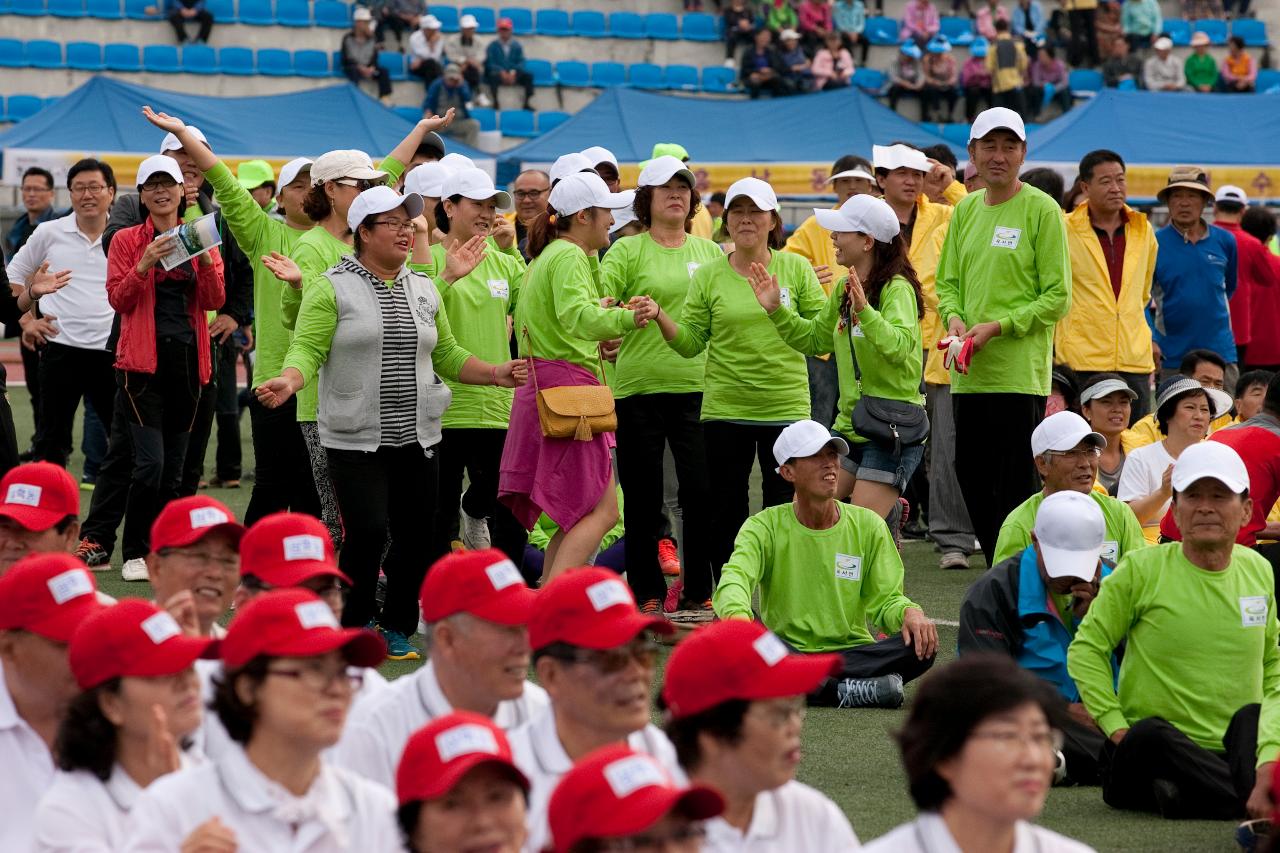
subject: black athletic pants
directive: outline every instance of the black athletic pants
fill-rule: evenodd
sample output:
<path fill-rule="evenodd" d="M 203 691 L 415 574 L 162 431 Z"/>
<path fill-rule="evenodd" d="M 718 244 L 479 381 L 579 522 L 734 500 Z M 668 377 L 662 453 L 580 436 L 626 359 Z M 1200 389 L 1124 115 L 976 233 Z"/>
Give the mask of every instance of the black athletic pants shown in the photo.
<path fill-rule="evenodd" d="M 436 447 L 439 464 L 439 481 L 437 506 L 433 529 L 433 539 L 428 565 L 451 551 L 453 535 L 457 528 L 459 506 L 471 518 L 488 518 L 492 546 L 501 550 L 519 568 L 523 560 L 528 533 L 505 505 L 497 501 L 500 465 L 507 430 L 478 428 L 444 428 L 442 432 L 442 440 Z M 463 492 L 464 471 L 468 480 L 467 490 Z"/>
<path fill-rule="evenodd" d="M 703 425 L 708 479 L 714 477 L 718 487 L 716 498 L 712 503 L 711 564 L 714 576 L 718 580 L 721 569 L 732 554 L 737 534 L 750 513 L 749 485 L 752 466 L 758 459 L 762 475 L 762 504 L 765 508 L 786 503 L 792 499 L 795 489 L 774 470 L 778 467 L 773 455 L 773 445 L 784 427 L 780 425 L 731 423 L 726 421 L 705 421 Z"/>
<path fill-rule="evenodd" d="M 250 415 L 255 465 L 253 490 L 245 517 L 245 525 L 249 526 L 269 514 L 285 510 L 321 517 L 321 510 L 310 459 L 297 417 L 296 396 L 275 410 L 266 407 L 252 396 L 247 407 Z"/>
<path fill-rule="evenodd" d="M 39 362 L 42 415 L 34 457 L 66 467 L 68 453 L 72 446 L 72 432 L 81 398 L 87 398 L 104 423 L 110 420 L 114 408 L 115 388 L 114 354 L 103 350 L 93 350 L 59 344 L 51 341 L 46 345 Z"/>

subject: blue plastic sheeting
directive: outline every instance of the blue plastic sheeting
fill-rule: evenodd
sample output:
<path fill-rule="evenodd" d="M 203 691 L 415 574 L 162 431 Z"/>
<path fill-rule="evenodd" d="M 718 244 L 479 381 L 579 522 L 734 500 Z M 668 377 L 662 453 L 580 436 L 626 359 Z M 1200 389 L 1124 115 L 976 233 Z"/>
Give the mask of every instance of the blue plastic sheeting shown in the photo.
<path fill-rule="evenodd" d="M 1028 161 L 1076 163 L 1084 154 L 1101 146 L 1117 151 L 1129 164 L 1267 165 L 1276 162 L 1276 141 L 1280 136 L 1280 100 L 1274 95 L 1238 95 L 1185 93 L 1125 92 L 1107 89 L 1028 136 Z"/>
<path fill-rule="evenodd" d="M 355 148 L 368 152 L 375 161 L 393 149 L 414 125 L 348 84 L 283 95 L 229 98 L 196 96 L 135 85 L 99 75 L 21 124 L 0 135 L 0 149 L 41 149 L 128 153 L 152 153 L 157 151 L 163 134 L 141 115 L 141 105 L 148 104 L 198 126 L 206 135 L 214 151 L 223 156 L 313 157 L 332 149 Z M 447 149 L 481 161 L 491 161 L 493 156 L 446 139 Z"/>

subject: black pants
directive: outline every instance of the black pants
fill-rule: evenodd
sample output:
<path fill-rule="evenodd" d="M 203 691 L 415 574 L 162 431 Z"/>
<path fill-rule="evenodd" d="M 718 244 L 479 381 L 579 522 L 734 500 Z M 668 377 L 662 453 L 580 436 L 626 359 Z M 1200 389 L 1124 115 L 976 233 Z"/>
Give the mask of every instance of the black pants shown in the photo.
<path fill-rule="evenodd" d="M 1070 43 L 1068 49 L 1068 64 L 1074 67 L 1088 66 L 1093 67 L 1099 64 L 1097 41 L 1095 34 L 1095 9 L 1074 9 L 1068 12 L 1068 24 L 1070 31 Z"/>
<path fill-rule="evenodd" d="M 7 393 L 0 389 L 0 477 L 19 464 L 17 438 L 11 409 Z"/>
<path fill-rule="evenodd" d="M 951 122 L 955 105 L 958 99 L 958 90 L 953 86 L 936 86 L 926 85 L 922 92 L 922 102 L 923 118 L 927 121 L 939 121 L 937 113 L 939 106 L 943 109 L 941 118 L 942 122 Z"/>
<path fill-rule="evenodd" d="M 1066 772 L 1068 780 L 1078 785 L 1098 785 L 1100 780 L 1099 776 L 1104 747 L 1108 740 L 1104 734 L 1095 727 L 1083 725 L 1071 718 L 1063 728 L 1063 744 L 1062 751 L 1066 761 Z"/>
<path fill-rule="evenodd" d="M 1030 121 L 1035 119 L 1041 111 L 1044 105 L 1045 88 L 1041 86 L 1028 86 L 1024 89 L 1026 112 L 1024 118 Z M 1057 105 L 1063 114 L 1072 108 L 1072 95 L 1070 89 L 1065 86 L 1055 90 L 1049 102 Z"/>
<path fill-rule="evenodd" d="M 310 458 L 298 423 L 296 398 L 291 398 L 286 404 L 275 409 L 266 408 L 255 397 L 251 397 L 248 406 L 250 416 L 255 464 L 255 476 L 252 494 L 245 515 L 245 525 L 249 526 L 269 514 L 287 510 L 321 516 L 321 508 L 315 485 Z"/>
<path fill-rule="evenodd" d="M 1146 718 L 1134 724 L 1118 745 L 1108 740 L 1104 746 L 1101 774 L 1104 802 L 1116 809 L 1157 812 L 1166 817 L 1189 819 L 1234 820 L 1245 816 L 1245 804 L 1254 786 L 1257 740 L 1260 705 L 1252 704 L 1239 709 L 1232 718 L 1223 739 L 1223 752 L 1211 751 L 1195 743 L 1170 723 L 1158 717 Z M 1172 786 L 1153 787 L 1155 781 L 1170 782 Z"/>
<path fill-rule="evenodd" d="M 194 495 L 203 476 L 208 444 L 216 422 L 217 428 L 217 445 L 215 457 L 215 473 L 221 481 L 239 480 L 242 474 L 237 377 L 239 348 L 230 337 L 225 345 L 211 340 L 212 371 L 210 383 L 203 388 L 191 434 L 183 472 L 180 493 L 185 496 Z"/>
<path fill-rule="evenodd" d="M 109 421 L 114 408 L 115 384 L 112 353 L 102 350 L 90 350 L 49 342 L 40 358 L 42 413 L 40 434 L 35 451 L 35 457 L 66 467 L 68 452 L 72 446 L 72 432 L 81 397 L 88 398 L 103 421 Z"/>
<path fill-rule="evenodd" d="M 82 526 L 82 536 L 100 545 L 110 554 L 114 547 L 121 521 L 126 519 L 122 552 L 123 560 L 145 557 L 149 549 L 149 526 L 140 523 L 141 510 L 133 506 L 132 491 L 130 487 L 133 468 L 133 444 L 130 431 L 128 411 L 130 407 L 129 398 L 121 387 L 117 393 L 109 430 L 107 451 L 98 474 L 89 513 Z"/>
<path fill-rule="evenodd" d="M 1021 116 L 1025 115 L 1026 107 L 1022 88 L 1018 88 L 999 92 L 992 92 L 992 106 L 1008 108 Z"/>
<path fill-rule="evenodd" d="M 392 82 L 386 69 L 377 66 L 374 76 L 370 78 L 365 78 L 357 72 L 353 70 L 349 70 L 346 75 L 358 88 L 365 79 L 372 79 L 376 84 L 379 98 L 386 97 L 390 95 L 392 91 Z"/>
<path fill-rule="evenodd" d="M 412 636 L 417 630 L 420 588 L 428 565 L 416 543 L 422 538 L 424 520 L 434 518 L 437 492 L 438 445 L 425 451 L 417 443 L 398 447 L 381 447 L 371 452 L 327 448 L 329 469 L 344 527 L 345 539 L 339 558 L 340 569 L 354 582 L 343 615 L 344 626 L 362 627 L 375 619 L 382 627 Z M 386 599 L 379 614 L 375 597 L 380 565 L 387 579 Z M 391 546 L 383 553 L 389 531 Z"/>
<path fill-rule="evenodd" d="M 198 10 L 192 18 L 183 17 L 180 9 L 175 11 L 169 16 L 169 20 L 173 27 L 179 44 L 187 41 L 186 23 L 190 21 L 198 22 L 199 28 L 196 38 L 199 42 L 206 43 L 209 39 L 214 21 L 213 15 L 205 9 Z"/>
<path fill-rule="evenodd" d="M 625 500 L 627 578 L 637 601 L 662 600 L 666 593 L 666 584 L 657 560 L 657 543 L 664 524 L 664 449 L 669 443 L 675 463 L 678 486 L 678 499 L 684 523 L 684 599 L 699 603 L 709 599 L 721 564 L 712 565 L 710 539 L 712 502 L 703 427 L 699 420 L 702 393 L 655 393 L 617 399 L 617 465 Z"/>
<path fill-rule="evenodd" d="M 969 122 L 973 121 L 979 111 L 979 104 L 984 109 L 990 106 L 992 94 L 989 87 L 968 86 L 964 88 L 964 105 L 966 118 Z"/>
<path fill-rule="evenodd" d="M 890 109 L 896 111 L 899 100 L 904 97 L 909 97 L 922 98 L 922 90 L 912 89 L 895 84 L 890 86 L 888 93 L 888 100 Z"/>
<path fill-rule="evenodd" d="M 447 428 L 442 430 L 442 440 L 436 447 L 439 464 L 439 485 L 432 544 L 427 565 L 450 552 L 453 535 L 458 525 L 459 506 L 471 518 L 488 518 L 492 545 L 500 550 L 519 568 L 523 559 L 528 533 L 505 505 L 497 501 L 500 464 L 506 435 L 503 429 L 463 428 Z M 464 471 L 468 480 L 468 488 L 463 492 Z"/>
<path fill-rule="evenodd" d="M 736 29 L 726 32 L 725 37 L 726 48 L 725 59 L 735 59 L 739 47 L 745 45 L 750 45 L 754 42 L 755 30 L 742 31 Z"/>
<path fill-rule="evenodd" d="M 19 351 L 21 355 L 25 376 L 33 414 L 33 433 L 29 447 L 33 448 L 38 440 L 41 426 L 42 410 L 42 401 L 39 365 L 43 346 L 31 350 L 19 344 Z"/>
<path fill-rule="evenodd" d="M 993 564 L 993 554 L 1000 528 L 1009 513 L 1041 487 L 1031 454 L 1030 435 L 1044 418 L 1046 398 L 1032 395 L 1000 393 L 952 394 L 952 398 L 956 427 L 956 475 L 973 527 L 989 566 Z"/>
<path fill-rule="evenodd" d="M 750 514 L 749 483 L 752 464 L 758 459 L 762 475 L 762 506 L 767 507 L 788 503 L 794 495 L 794 488 L 775 471 L 777 464 L 773 456 L 773 445 L 784 427 L 765 424 L 749 425 L 719 421 L 706 421 L 703 425 L 708 477 L 717 484 L 717 495 L 712 505 L 711 518 L 710 552 L 712 569 L 717 579 L 721 569 L 731 556 L 738 531 Z"/>
<path fill-rule="evenodd" d="M 900 675 L 905 683 L 921 676 L 932 667 L 935 657 L 921 659 L 917 657 L 914 647 L 906 645 L 900 634 L 876 642 L 840 651 L 843 664 L 841 671 L 834 676 L 826 679 L 808 698 L 808 704 L 817 706 L 834 707 L 839 704 L 836 689 L 837 682 L 845 678 L 864 679 L 875 678 L 894 673 Z"/>
<path fill-rule="evenodd" d="M 415 69 L 409 71 L 410 74 L 417 77 L 422 80 L 425 88 L 429 88 L 432 82 L 436 79 L 443 73 L 443 69 L 439 62 L 430 59 L 426 59 Z"/>
<path fill-rule="evenodd" d="M 774 76 L 754 83 L 749 80 L 743 80 L 742 85 L 746 87 L 751 99 L 757 99 L 763 92 L 773 97 L 784 97 L 792 94 L 793 90 L 790 82 L 778 76 Z"/>
<path fill-rule="evenodd" d="M 521 86 L 524 91 L 524 109 L 529 109 L 534 92 L 533 78 L 530 72 L 523 70 L 516 70 L 515 75 L 516 80 L 515 85 Z M 485 70 L 485 81 L 491 87 L 495 109 L 500 109 L 499 89 L 502 84 L 500 73 L 495 70 Z"/>

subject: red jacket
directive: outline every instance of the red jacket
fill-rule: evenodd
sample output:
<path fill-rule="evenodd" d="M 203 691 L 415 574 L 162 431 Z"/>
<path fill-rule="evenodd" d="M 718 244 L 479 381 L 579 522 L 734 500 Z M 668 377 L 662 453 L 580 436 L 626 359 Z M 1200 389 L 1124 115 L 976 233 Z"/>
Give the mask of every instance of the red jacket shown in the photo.
<path fill-rule="evenodd" d="M 121 322 L 115 365 L 116 369 L 155 374 L 157 360 L 155 311 L 154 268 L 139 276 L 135 270 L 146 248 L 154 240 L 155 228 L 149 216 L 143 224 L 119 230 L 110 243 L 106 288 L 109 304 L 120 314 Z M 196 271 L 195 299 L 189 300 L 189 312 L 197 346 L 200 384 L 208 384 L 211 373 L 210 339 L 206 311 L 219 309 L 225 301 L 223 265 L 219 252 L 215 247 L 209 253 L 212 265 L 202 266 L 197 258 L 192 261 Z"/>
<path fill-rule="evenodd" d="M 1237 345 L 1252 347 L 1254 337 L 1253 330 L 1259 328 L 1259 322 L 1255 316 L 1257 311 L 1272 312 L 1275 289 L 1280 286 L 1277 270 L 1280 266 L 1269 250 L 1236 223 L 1214 221 L 1214 225 L 1228 231 L 1237 241 L 1238 272 L 1237 289 L 1230 302 L 1232 331 Z M 1260 341 L 1263 349 L 1274 350 L 1276 334 L 1275 327 L 1266 327 L 1265 339 Z M 1250 364 L 1272 364 L 1276 362 L 1258 360 L 1251 351 L 1245 355 Z M 1238 307 L 1243 296 L 1243 311 Z M 1274 315 L 1266 319 L 1274 321 Z"/>

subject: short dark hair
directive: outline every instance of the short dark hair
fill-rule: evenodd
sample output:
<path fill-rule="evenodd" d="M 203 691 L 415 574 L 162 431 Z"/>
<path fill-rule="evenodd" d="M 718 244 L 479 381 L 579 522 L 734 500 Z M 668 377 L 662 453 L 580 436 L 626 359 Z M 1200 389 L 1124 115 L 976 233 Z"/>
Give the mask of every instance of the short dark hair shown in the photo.
<path fill-rule="evenodd" d="M 1234 387 L 1234 395 L 1237 399 L 1252 386 L 1257 385 L 1268 386 L 1276 373 L 1263 369 L 1253 369 L 1240 374 Z"/>
<path fill-rule="evenodd" d="M 700 734 L 705 733 L 726 744 L 733 745 L 741 742 L 743 721 L 751 703 L 743 699 L 731 699 L 698 713 L 668 721 L 665 728 L 667 736 L 675 747 L 680 766 L 690 771 L 696 771 L 703 759 L 699 739 Z M 659 708 L 666 709 L 665 701 L 659 696 Z"/>
<path fill-rule="evenodd" d="M 66 182 L 67 188 L 70 189 L 74 178 L 85 172 L 97 171 L 101 173 L 105 182 L 114 192 L 117 188 L 117 182 L 112 168 L 108 163 L 92 158 L 83 158 L 71 166 L 67 173 Z"/>
<path fill-rule="evenodd" d="M 260 654 L 241 667 L 225 669 L 221 674 L 213 677 L 214 692 L 212 707 L 230 738 L 237 743 L 244 744 L 249 740 L 258 716 L 257 708 L 253 705 L 242 701 L 236 690 L 236 684 L 241 679 L 249 679 L 256 689 L 265 679 L 270 658 Z"/>
<path fill-rule="evenodd" d="M 951 168 L 953 171 L 958 169 L 959 161 L 949 145 L 941 143 L 930 146 L 925 147 L 922 151 L 925 155 Z"/>
<path fill-rule="evenodd" d="M 1038 167 L 1026 171 L 1020 175 L 1020 180 L 1042 191 L 1060 205 L 1064 195 L 1065 187 L 1064 180 L 1058 172 L 1048 167 Z"/>
<path fill-rule="evenodd" d="M 1277 226 L 1275 215 L 1269 210 L 1260 205 L 1249 207 L 1244 213 L 1241 223 L 1241 228 L 1264 244 L 1268 243 L 1276 234 Z"/>
<path fill-rule="evenodd" d="M 1095 168 L 1106 163 L 1118 163 L 1123 169 L 1127 168 L 1124 159 L 1117 153 L 1108 149 L 1097 149 L 1087 153 L 1080 161 L 1077 181 L 1088 182 L 1092 180 L 1093 172 Z"/>
<path fill-rule="evenodd" d="M 937 766 L 961 752 L 976 727 L 991 716 L 1013 710 L 1027 704 L 1035 704 L 1043 711 L 1051 727 L 1061 729 L 1067 720 L 1064 702 L 1049 684 L 1021 667 L 1005 654 L 978 653 L 965 656 L 931 673 L 918 689 L 906 722 L 897 737 L 910 794 L 921 811 L 937 811 L 953 794 L 950 785 L 937 772 Z"/>
<path fill-rule="evenodd" d="M 652 205 L 654 186 L 642 186 L 636 189 L 633 204 L 633 211 L 637 221 L 646 228 L 652 227 Z M 695 214 L 701 204 L 701 198 L 696 186 L 690 185 L 690 203 L 685 220 L 685 231 L 689 231 Z"/>
<path fill-rule="evenodd" d="M 1186 376 L 1192 376 L 1199 365 L 1203 362 L 1210 362 L 1225 371 L 1227 367 L 1225 359 L 1216 352 L 1205 349 L 1194 349 L 1187 352 L 1183 357 L 1179 366 L 1179 373 Z"/>
<path fill-rule="evenodd" d="M 1008 20 L 999 17 L 994 23 L 994 28 L 996 32 L 1005 32 L 1009 31 L 1010 27 Z"/>
<path fill-rule="evenodd" d="M 410 853 L 423 853 L 413 843 L 413 837 L 415 833 L 424 800 L 413 800 L 399 806 L 396 813 L 396 818 L 401 834 L 401 838 L 404 849 Z"/>
<path fill-rule="evenodd" d="M 313 184 L 302 202 L 303 212 L 314 222 L 318 223 L 325 219 L 332 211 L 332 206 L 327 196 L 323 183 Z"/>
<path fill-rule="evenodd" d="M 54 526 L 55 531 L 60 534 L 65 534 L 70 528 L 72 524 L 80 522 L 77 514 L 68 514 L 58 521 Z"/>
<path fill-rule="evenodd" d="M 43 178 L 47 185 L 47 190 L 53 190 L 55 186 L 54 178 L 51 172 L 43 167 L 33 166 L 28 168 L 23 172 L 20 183 L 23 183 L 29 177 L 35 176 Z"/>
<path fill-rule="evenodd" d="M 1267 390 L 1264 400 L 1264 409 L 1274 414 L 1280 415 L 1280 373 L 1273 375 L 1268 383 Z"/>
<path fill-rule="evenodd" d="M 1196 387 L 1180 393 L 1169 399 L 1162 405 L 1158 407 L 1155 413 L 1155 420 L 1160 433 L 1164 436 L 1169 435 L 1169 426 L 1181 401 L 1197 394 L 1202 395 L 1208 404 L 1212 416 L 1213 408 L 1213 401 L 1206 388 Z"/>
<path fill-rule="evenodd" d="M 1064 364 L 1053 364 L 1051 374 L 1051 385 L 1057 385 L 1061 391 L 1066 409 L 1080 414 L 1079 392 L 1081 387 L 1078 376 L 1073 369 Z"/>
<path fill-rule="evenodd" d="M 435 207 L 431 212 L 435 225 L 443 234 L 448 234 L 450 229 L 450 222 L 444 206 L 445 199 L 441 198 L 437 203 Z M 462 197 L 460 193 L 457 193 L 447 199 L 455 205 L 459 203 Z"/>
<path fill-rule="evenodd" d="M 78 694 L 67 707 L 67 711 L 57 730 L 53 752 L 59 769 L 65 771 L 86 770 L 103 782 L 109 778 L 117 758 L 117 728 L 102 712 L 99 699 L 103 694 L 120 692 L 121 679 L 116 677 Z"/>
<path fill-rule="evenodd" d="M 1228 45 L 1241 49 L 1245 48 L 1245 42 L 1243 38 L 1237 35 L 1233 35 L 1228 40 Z"/>
<path fill-rule="evenodd" d="M 371 230 L 375 227 L 376 217 L 381 214 L 370 214 L 363 219 L 352 232 L 353 238 L 353 253 L 358 257 L 362 252 L 365 244 L 359 233 L 362 228 Z"/>
<path fill-rule="evenodd" d="M 1221 200 L 1216 200 L 1214 204 L 1216 210 L 1225 213 L 1233 215 L 1239 213 L 1245 209 L 1246 205 L 1240 201 L 1229 199 L 1223 199 Z"/>
<path fill-rule="evenodd" d="M 725 204 L 726 196 L 725 192 L 718 191 L 713 193 L 712 194 L 708 203 L 716 203 L 722 206 Z"/>

